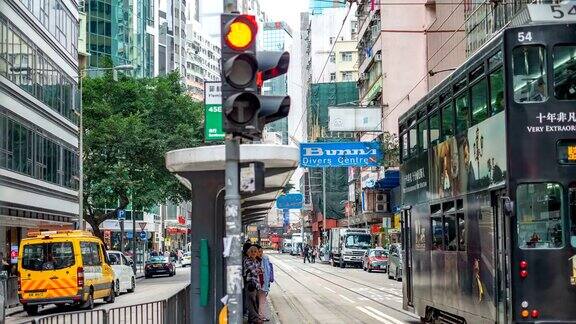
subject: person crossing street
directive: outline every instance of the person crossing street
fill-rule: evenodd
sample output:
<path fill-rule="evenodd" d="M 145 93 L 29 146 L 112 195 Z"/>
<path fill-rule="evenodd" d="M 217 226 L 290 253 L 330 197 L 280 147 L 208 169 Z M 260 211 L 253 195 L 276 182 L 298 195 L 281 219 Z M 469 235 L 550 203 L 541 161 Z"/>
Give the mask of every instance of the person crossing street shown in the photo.
<path fill-rule="evenodd" d="M 311 263 L 310 256 L 310 246 L 307 244 L 305 244 L 303 250 L 303 254 L 304 262 L 305 264 L 307 259 L 309 263 Z"/>

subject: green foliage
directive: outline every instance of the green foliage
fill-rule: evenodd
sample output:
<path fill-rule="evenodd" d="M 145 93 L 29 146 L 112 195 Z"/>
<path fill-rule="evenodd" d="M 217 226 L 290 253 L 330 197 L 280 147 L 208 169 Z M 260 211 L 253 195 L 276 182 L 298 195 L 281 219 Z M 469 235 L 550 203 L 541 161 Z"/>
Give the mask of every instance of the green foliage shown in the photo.
<path fill-rule="evenodd" d="M 183 92 L 178 74 L 174 73 L 163 77 L 142 79 L 122 78 L 118 81 L 114 81 L 110 74 L 97 78 L 83 78 L 83 100 L 84 154 L 84 196 L 85 218 L 99 236 L 98 225 L 107 219 L 113 218 L 115 211 L 104 213 L 103 206 L 124 208 L 131 202 L 135 209 L 146 210 L 167 200 L 178 202 L 187 198 L 190 194 L 165 167 L 165 153 L 171 150 L 199 146 L 202 141 L 202 104 L 194 101 Z"/>

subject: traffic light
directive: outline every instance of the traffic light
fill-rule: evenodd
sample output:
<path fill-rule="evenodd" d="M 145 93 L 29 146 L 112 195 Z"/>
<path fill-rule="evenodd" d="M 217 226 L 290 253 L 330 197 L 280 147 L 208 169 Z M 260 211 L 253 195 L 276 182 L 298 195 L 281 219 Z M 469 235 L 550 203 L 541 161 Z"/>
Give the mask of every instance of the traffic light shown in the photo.
<path fill-rule="evenodd" d="M 221 14 L 222 31 L 221 48 L 222 76 L 221 83 L 223 110 L 223 130 L 227 133 L 232 133 L 237 135 L 252 134 L 256 132 L 258 124 L 258 113 L 260 109 L 260 104 L 257 94 L 256 76 L 258 71 L 258 64 L 256 58 L 256 44 L 257 24 L 254 16 L 234 14 Z"/>
<path fill-rule="evenodd" d="M 221 42 L 222 77 L 223 127 L 225 132 L 252 139 L 260 139 L 264 126 L 269 123 L 288 116 L 290 108 L 290 96 L 261 96 L 263 82 L 288 72 L 290 57 L 289 52 L 276 52 L 266 51 L 256 52 L 256 36 L 258 28 L 255 17 L 250 15 L 234 14 L 221 14 L 222 37 Z"/>

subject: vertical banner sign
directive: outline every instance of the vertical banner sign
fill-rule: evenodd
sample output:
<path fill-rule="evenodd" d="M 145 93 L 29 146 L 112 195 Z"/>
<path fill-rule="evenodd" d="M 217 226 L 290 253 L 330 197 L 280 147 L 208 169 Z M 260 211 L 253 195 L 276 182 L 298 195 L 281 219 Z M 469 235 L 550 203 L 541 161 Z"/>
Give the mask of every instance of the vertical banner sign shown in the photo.
<path fill-rule="evenodd" d="M 222 129 L 222 106 L 221 83 L 220 81 L 211 81 L 209 82 L 205 82 L 204 101 L 205 123 L 205 141 L 222 141 L 225 135 Z"/>

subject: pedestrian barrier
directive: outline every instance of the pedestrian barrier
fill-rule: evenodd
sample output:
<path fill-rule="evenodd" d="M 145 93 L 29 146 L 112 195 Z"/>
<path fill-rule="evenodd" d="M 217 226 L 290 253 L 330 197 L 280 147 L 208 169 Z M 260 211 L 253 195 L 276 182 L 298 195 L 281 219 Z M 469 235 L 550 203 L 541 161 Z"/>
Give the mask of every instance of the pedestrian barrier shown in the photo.
<path fill-rule="evenodd" d="M 143 323 L 150 324 L 184 324 L 190 322 L 189 299 L 190 286 L 189 285 L 169 298 L 163 300 L 126 306 L 107 309 L 99 309 L 57 314 L 45 316 L 35 319 L 30 323 L 37 324 L 137 324 Z"/>

